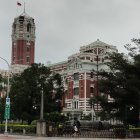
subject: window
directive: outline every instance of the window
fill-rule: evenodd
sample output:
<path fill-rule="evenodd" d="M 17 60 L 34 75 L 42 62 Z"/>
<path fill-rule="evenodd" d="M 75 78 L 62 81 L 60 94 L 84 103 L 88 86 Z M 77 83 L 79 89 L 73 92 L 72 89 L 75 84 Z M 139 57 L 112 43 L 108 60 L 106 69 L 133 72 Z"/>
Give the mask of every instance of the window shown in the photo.
<path fill-rule="evenodd" d="M 86 57 L 81 57 L 82 60 L 86 59 L 84 58 Z"/>
<path fill-rule="evenodd" d="M 78 95 L 79 93 L 79 88 L 77 87 L 75 88 L 74 89 L 74 95 Z"/>
<path fill-rule="evenodd" d="M 90 57 L 86 57 L 86 60 L 90 60 Z"/>
<path fill-rule="evenodd" d="M 90 77 L 93 78 L 93 72 L 91 72 Z"/>
<path fill-rule="evenodd" d="M 29 52 L 30 50 L 29 46 L 27 46 L 26 51 Z"/>
<path fill-rule="evenodd" d="M 72 104 L 72 108 L 77 109 L 78 109 L 78 105 L 79 105 L 78 101 L 73 101 Z"/>
<path fill-rule="evenodd" d="M 28 55 L 26 58 L 26 62 L 29 63 L 30 59 L 30 57 Z"/>
<path fill-rule="evenodd" d="M 79 73 L 74 73 L 74 80 L 79 80 Z"/>
<path fill-rule="evenodd" d="M 100 58 L 96 57 L 95 59 L 94 57 L 94 61 L 100 61 Z"/>
<path fill-rule="evenodd" d="M 94 92 L 94 88 L 92 87 L 90 87 L 90 93 L 93 93 Z"/>
<path fill-rule="evenodd" d="M 27 25 L 27 32 L 31 32 L 31 24 L 29 22 Z"/>

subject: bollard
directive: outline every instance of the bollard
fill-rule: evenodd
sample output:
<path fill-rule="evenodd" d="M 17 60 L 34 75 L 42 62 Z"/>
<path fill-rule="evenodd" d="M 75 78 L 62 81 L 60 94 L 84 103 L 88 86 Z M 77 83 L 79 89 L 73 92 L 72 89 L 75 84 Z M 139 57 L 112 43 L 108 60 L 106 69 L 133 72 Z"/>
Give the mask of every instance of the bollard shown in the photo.
<path fill-rule="evenodd" d="M 27 134 L 26 133 L 26 129 L 24 127 L 23 129 L 23 135 Z"/>
<path fill-rule="evenodd" d="M 11 127 L 10 129 L 10 133 L 12 134 L 13 133 L 13 129 Z"/>

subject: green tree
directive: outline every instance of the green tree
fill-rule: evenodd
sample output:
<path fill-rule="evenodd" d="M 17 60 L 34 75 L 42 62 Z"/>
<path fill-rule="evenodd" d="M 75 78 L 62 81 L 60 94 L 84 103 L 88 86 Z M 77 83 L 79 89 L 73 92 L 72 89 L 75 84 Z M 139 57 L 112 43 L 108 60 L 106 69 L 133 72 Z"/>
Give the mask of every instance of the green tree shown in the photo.
<path fill-rule="evenodd" d="M 0 73 L 0 90 L 1 92 L 3 87 L 2 86 L 2 75 Z"/>
<path fill-rule="evenodd" d="M 39 119 L 40 107 L 41 95 L 42 90 L 44 94 L 44 112 L 52 112 L 56 111 L 60 112 L 61 108 L 60 103 L 55 101 L 60 101 L 63 93 L 63 89 L 61 81 L 61 77 L 59 74 L 55 74 L 51 73 L 50 69 L 42 64 L 32 64 L 32 66 L 28 68 L 22 73 L 19 75 L 15 75 L 13 78 L 11 86 L 10 95 L 9 93 L 11 100 L 11 112 L 12 112 L 11 116 L 13 119 L 28 120 L 28 123 L 31 123 L 32 120 Z"/>
<path fill-rule="evenodd" d="M 1 94 L 0 99 L 0 122 L 2 123 L 4 119 L 5 105 L 5 97 L 1 96 L 4 94 Z M 0 92 L 2 93 L 6 93 L 7 89 L 7 87 L 3 86 L 7 84 L 7 77 L 2 77 L 4 76 L 0 75 Z"/>
<path fill-rule="evenodd" d="M 101 93 L 104 93 L 104 96 L 99 99 L 104 112 L 108 112 L 105 114 L 110 114 L 109 118 L 110 117 L 114 117 L 123 121 L 126 122 L 126 116 L 127 118 L 127 123 L 128 123 L 136 125 L 138 124 L 138 112 L 139 104 L 138 106 L 139 100 L 139 89 L 138 85 L 140 84 L 140 80 L 138 77 L 138 73 L 135 72 L 140 70 L 135 64 L 136 61 L 134 58 L 135 63 L 131 63 L 128 59 L 125 59 L 125 55 L 124 54 L 116 53 L 112 53 L 114 54 L 110 54 L 110 59 L 111 61 L 106 63 L 109 69 L 109 71 L 103 71 L 98 74 L 102 77 L 100 81 L 99 82 L 99 89 Z M 108 101 L 108 96 L 112 97 L 113 99 L 113 101 Z M 130 108 L 133 107 L 133 110 L 130 111 Z M 103 98 L 104 98 L 104 100 L 102 99 Z"/>

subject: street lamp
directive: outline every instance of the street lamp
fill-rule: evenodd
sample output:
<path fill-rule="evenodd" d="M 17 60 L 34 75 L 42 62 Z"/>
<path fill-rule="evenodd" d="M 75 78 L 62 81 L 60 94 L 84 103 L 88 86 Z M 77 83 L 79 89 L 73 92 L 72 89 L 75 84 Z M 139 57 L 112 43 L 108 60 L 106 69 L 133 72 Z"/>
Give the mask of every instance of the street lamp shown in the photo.
<path fill-rule="evenodd" d="M 46 123 L 44 119 L 44 95 L 43 88 L 40 80 L 39 86 L 41 89 L 41 96 L 40 109 L 40 118 L 37 122 L 37 135 L 41 136 L 45 136 L 46 134 Z M 41 81 L 41 76 L 40 79 Z"/>
<path fill-rule="evenodd" d="M 41 96 L 40 97 L 41 101 L 40 99 L 40 121 L 43 121 L 44 119 L 44 97 L 43 88 L 41 83 L 37 82 L 38 83 L 38 87 L 41 89 L 40 92 Z"/>
<path fill-rule="evenodd" d="M 7 93 L 6 98 L 6 104 L 4 105 L 7 105 L 7 101 L 8 101 L 9 106 L 10 104 L 10 100 L 7 100 L 7 99 L 11 99 L 9 97 L 9 93 L 10 89 L 9 82 L 10 68 L 10 66 L 7 60 L 1 57 L 0 58 L 0 59 L 4 60 L 8 66 L 8 77 L 7 75 L 8 80 L 7 78 L 8 82 L 7 85 L 8 83 L 7 88 Z M 8 134 L 7 131 L 8 118 L 9 117 L 5 116 L 5 134 L 7 135 Z"/>
<path fill-rule="evenodd" d="M 44 98 L 43 87 L 41 90 L 41 98 L 40 111 L 40 120 L 42 120 L 43 122 L 44 116 Z"/>

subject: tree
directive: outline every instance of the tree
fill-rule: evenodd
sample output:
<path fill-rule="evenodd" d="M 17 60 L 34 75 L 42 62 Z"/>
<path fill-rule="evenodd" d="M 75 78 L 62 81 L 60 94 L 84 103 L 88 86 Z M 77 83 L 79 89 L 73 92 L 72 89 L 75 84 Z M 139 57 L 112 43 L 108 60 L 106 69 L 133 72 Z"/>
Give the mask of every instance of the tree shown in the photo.
<path fill-rule="evenodd" d="M 0 90 L 1 92 L 3 87 L 2 86 L 2 75 L 0 73 Z"/>
<path fill-rule="evenodd" d="M 101 93 L 105 93 L 104 94 L 103 98 L 107 100 L 104 100 L 100 99 L 100 102 L 104 112 L 107 112 L 107 114 L 110 114 L 110 117 L 114 117 L 123 121 L 126 122 L 126 114 L 127 116 L 127 122 L 131 124 L 137 125 L 138 123 L 138 112 L 139 104 L 138 106 L 139 100 L 139 90 L 140 90 L 138 86 L 140 84 L 140 80 L 138 77 L 138 72 L 140 72 L 140 67 L 138 68 L 137 69 L 135 64 L 136 60 L 134 59 L 135 63 L 131 63 L 127 58 L 126 60 L 124 54 L 116 53 L 112 53 L 114 54 L 110 54 L 110 62 L 106 63 L 110 70 L 108 71 L 103 71 L 98 74 L 102 77 L 100 81 L 99 82 L 99 89 Z M 113 99 L 113 101 L 108 101 L 108 96 L 112 97 Z M 130 107 L 133 107 L 133 110 L 129 111 Z M 140 62 L 137 58 L 137 60 L 140 64 Z"/>
<path fill-rule="evenodd" d="M 13 78 L 11 86 L 10 95 L 9 93 L 11 100 L 11 110 L 12 114 L 11 114 L 13 119 L 28 120 L 28 123 L 31 123 L 32 120 L 37 119 L 39 118 L 40 108 L 41 93 L 43 89 L 44 97 L 44 112 L 48 113 L 50 112 L 59 111 L 60 113 L 61 108 L 60 104 L 59 104 L 55 101 L 61 100 L 61 98 L 63 93 L 63 89 L 61 81 L 61 77 L 59 74 L 55 74 L 51 73 L 50 69 L 42 64 L 32 64 L 32 66 L 28 68 L 22 73 L 19 75 L 15 75 Z"/>
<path fill-rule="evenodd" d="M 7 84 L 7 77 L 5 77 L 1 75 L 0 76 L 0 93 L 3 93 L 1 94 L 0 99 L 0 122 L 2 123 L 4 119 L 5 105 L 5 99 L 2 95 L 4 95 L 4 92 L 6 95 L 7 87 L 4 86 Z"/>

